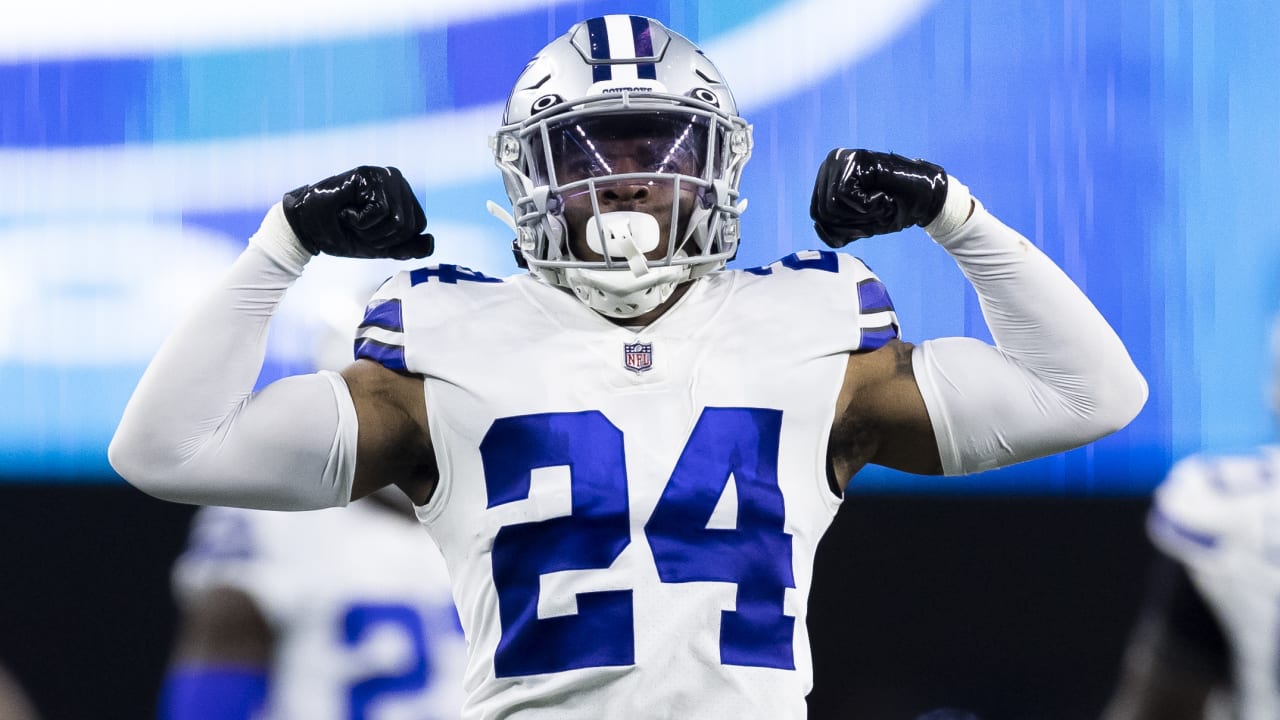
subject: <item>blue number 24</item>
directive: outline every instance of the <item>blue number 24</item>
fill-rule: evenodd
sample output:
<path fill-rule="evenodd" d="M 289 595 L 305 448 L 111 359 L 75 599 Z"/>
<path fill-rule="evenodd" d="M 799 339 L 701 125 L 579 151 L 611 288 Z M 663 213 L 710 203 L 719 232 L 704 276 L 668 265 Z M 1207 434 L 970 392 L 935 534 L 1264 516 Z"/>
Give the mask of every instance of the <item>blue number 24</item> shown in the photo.
<path fill-rule="evenodd" d="M 496 535 L 491 556 L 502 630 L 494 661 L 496 676 L 505 677 L 556 672 L 578 668 L 634 664 L 635 642 L 631 589 L 578 593 L 576 614 L 538 619 L 539 577 L 550 572 L 609 568 L 631 541 L 623 435 L 601 412 L 572 412 L 503 417 L 494 422 L 480 445 L 490 508 L 528 498 L 533 469 L 567 465 L 571 480 L 572 510 L 569 516 L 505 526 Z M 723 664 L 794 669 L 792 642 L 795 618 L 783 614 L 784 590 L 794 587 L 791 535 L 784 530 L 785 509 L 777 475 L 781 411 L 756 408 L 704 408 L 644 530 L 661 580 L 668 583 L 711 581 L 737 585 L 736 608 L 721 613 L 720 652 Z M 736 528 L 708 527 L 731 476 L 737 489 Z"/>

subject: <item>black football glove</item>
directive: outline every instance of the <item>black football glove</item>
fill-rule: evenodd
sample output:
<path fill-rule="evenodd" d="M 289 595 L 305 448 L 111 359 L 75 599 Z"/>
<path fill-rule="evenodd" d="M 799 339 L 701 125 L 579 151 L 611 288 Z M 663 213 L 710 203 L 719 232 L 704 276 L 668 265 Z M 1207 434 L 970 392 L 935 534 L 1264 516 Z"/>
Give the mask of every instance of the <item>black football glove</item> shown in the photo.
<path fill-rule="evenodd" d="M 361 166 L 310 185 L 303 186 L 284 194 L 282 204 L 286 219 L 304 247 L 311 252 L 344 257 L 405 259 L 426 257 L 433 251 L 434 237 L 424 232 L 427 223 L 424 213 L 409 184 L 397 168 Z"/>
<path fill-rule="evenodd" d="M 914 160 L 899 155 L 865 150 L 840 148 L 831 151 L 819 169 L 811 201 L 810 213 L 819 237 L 829 246 L 838 248 L 858 239 L 901 230 L 912 225 L 926 225 L 937 217 L 945 202 L 948 185 L 947 174 L 940 166 L 921 160 Z"/>

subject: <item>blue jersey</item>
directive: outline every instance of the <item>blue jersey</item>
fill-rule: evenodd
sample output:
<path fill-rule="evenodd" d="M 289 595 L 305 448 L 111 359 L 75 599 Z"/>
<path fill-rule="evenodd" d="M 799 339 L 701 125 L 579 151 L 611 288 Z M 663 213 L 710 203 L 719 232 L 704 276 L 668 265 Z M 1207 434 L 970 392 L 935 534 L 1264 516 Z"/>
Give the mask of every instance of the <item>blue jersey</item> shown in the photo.
<path fill-rule="evenodd" d="M 449 265 L 398 274 L 375 295 L 357 339 L 357 354 L 398 370 L 421 374 L 440 480 L 433 496 L 417 513 L 444 553 L 469 646 L 464 717 L 598 718 L 603 717 L 804 718 L 812 666 L 805 617 L 815 551 L 840 502 L 826 480 L 827 445 L 849 353 L 877 349 L 898 334 L 896 317 L 883 284 L 856 258 L 826 251 L 800 253 L 761 269 L 716 272 L 700 279 L 656 323 L 632 329 L 609 322 L 566 292 L 527 275 L 498 280 Z"/>

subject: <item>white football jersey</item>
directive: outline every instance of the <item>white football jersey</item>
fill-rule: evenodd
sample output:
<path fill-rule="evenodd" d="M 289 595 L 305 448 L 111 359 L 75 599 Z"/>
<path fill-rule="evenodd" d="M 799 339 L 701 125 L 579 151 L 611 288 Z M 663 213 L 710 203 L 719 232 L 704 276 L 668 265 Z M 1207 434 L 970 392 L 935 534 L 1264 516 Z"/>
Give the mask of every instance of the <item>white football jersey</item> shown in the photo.
<path fill-rule="evenodd" d="M 264 718 L 274 720 L 421 720 L 459 718 L 466 648 L 451 597 L 446 569 L 438 550 L 411 516 L 367 500 L 346 507 L 308 512 L 274 512 L 225 508 L 203 508 L 198 512 L 188 548 L 176 564 L 173 577 L 179 598 L 220 585 L 240 589 L 253 599 L 277 635 Z"/>
<path fill-rule="evenodd" d="M 716 272 L 697 281 L 679 302 L 649 327 L 630 329 L 611 323 L 565 292 L 526 274 L 499 281 L 449 264 L 399 274 L 376 293 L 357 337 L 357 355 L 425 376 L 426 403 L 441 480 L 430 502 L 417 512 L 445 554 L 469 647 L 464 718 L 603 718 L 804 718 L 812 673 L 805 611 L 816 547 L 840 503 L 826 480 L 827 443 L 849 352 L 878 348 L 897 335 L 897 320 L 884 287 L 862 262 L 845 254 L 811 250 L 753 270 Z"/>
<path fill-rule="evenodd" d="M 1274 720 L 1280 717 L 1280 447 L 1266 446 L 1251 456 L 1215 457 L 1195 456 L 1177 463 L 1157 492 L 1149 521 L 1149 533 L 1160 548 L 1186 565 L 1195 585 L 1216 613 L 1232 650 L 1237 717 L 1242 720 Z"/>

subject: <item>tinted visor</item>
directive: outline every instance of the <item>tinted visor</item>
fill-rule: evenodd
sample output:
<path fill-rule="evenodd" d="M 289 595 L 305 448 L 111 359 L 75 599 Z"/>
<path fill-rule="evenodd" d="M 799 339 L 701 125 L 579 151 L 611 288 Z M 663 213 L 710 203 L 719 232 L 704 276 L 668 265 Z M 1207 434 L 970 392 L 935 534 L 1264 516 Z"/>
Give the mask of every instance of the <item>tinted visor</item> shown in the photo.
<path fill-rule="evenodd" d="M 565 185 L 593 178 L 636 173 L 672 175 L 676 174 L 704 178 L 707 165 L 709 122 L 704 116 L 672 110 L 618 113 L 603 115 L 587 115 L 547 121 L 546 148 L 541 135 L 533 135 L 533 149 L 535 181 L 539 184 Z M 545 169 L 549 165 L 554 168 L 554 182 Z"/>

